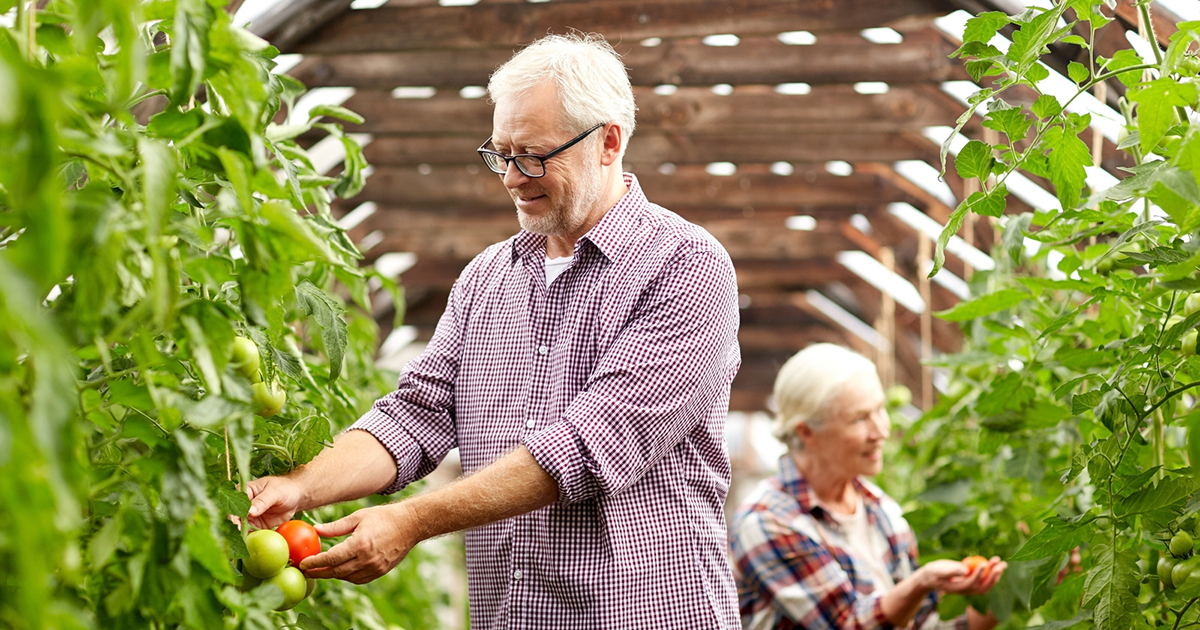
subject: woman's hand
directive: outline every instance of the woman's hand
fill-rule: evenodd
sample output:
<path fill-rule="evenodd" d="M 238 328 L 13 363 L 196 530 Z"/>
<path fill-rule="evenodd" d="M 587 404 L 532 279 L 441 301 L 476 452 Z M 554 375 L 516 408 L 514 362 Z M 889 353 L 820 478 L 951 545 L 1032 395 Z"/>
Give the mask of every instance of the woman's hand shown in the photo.
<path fill-rule="evenodd" d="M 922 566 L 913 576 L 919 576 L 922 587 L 930 591 L 968 595 L 980 595 L 989 591 L 999 580 L 1008 565 L 997 557 L 993 557 L 970 572 L 962 563 L 951 560 L 937 560 Z"/>

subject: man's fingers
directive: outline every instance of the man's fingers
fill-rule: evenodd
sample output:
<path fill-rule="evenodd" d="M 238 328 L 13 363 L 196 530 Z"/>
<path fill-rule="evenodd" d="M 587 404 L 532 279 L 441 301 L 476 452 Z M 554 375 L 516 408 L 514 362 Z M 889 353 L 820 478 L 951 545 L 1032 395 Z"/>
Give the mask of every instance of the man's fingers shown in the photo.
<path fill-rule="evenodd" d="M 341 519 L 325 524 L 315 524 L 314 527 L 319 535 L 326 537 L 335 537 L 347 535 L 353 533 L 357 527 L 359 519 L 356 512 Z"/>
<path fill-rule="evenodd" d="M 356 545 L 353 540 L 346 540 L 332 547 L 327 551 L 305 558 L 298 567 L 305 572 L 322 570 L 342 565 L 355 559 L 357 555 Z M 314 574 L 313 577 L 325 577 L 327 576 Z"/>

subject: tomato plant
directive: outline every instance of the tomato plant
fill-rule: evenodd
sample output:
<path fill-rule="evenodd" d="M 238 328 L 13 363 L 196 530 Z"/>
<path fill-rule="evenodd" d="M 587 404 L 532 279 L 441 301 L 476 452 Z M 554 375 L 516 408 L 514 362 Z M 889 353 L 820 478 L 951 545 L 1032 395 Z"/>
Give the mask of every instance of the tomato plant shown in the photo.
<path fill-rule="evenodd" d="M 419 574 L 427 563 L 420 551 L 385 579 L 366 587 L 330 582 L 292 612 L 275 613 L 281 595 L 241 592 L 237 561 L 249 561 L 248 543 L 228 515 L 244 517 L 250 503 L 237 487 L 254 476 L 282 472 L 308 461 L 395 382 L 374 365 L 377 332 L 368 295 L 368 281 L 400 298 L 396 282 L 359 265 L 360 253 L 330 214 L 331 199 L 352 196 L 362 187 L 365 165 L 360 148 L 334 121 L 359 119 L 353 112 L 324 106 L 293 126 L 272 122 L 305 88 L 289 77 L 273 73 L 275 48 L 232 24 L 223 0 L 54 0 L 16 3 L 16 24 L 0 30 L 0 424 L 0 622 L 4 628 L 225 628 L 430 626 L 435 595 Z M 318 173 L 296 137 L 309 131 L 330 135 L 346 149 L 343 169 L 333 177 Z M 256 417 L 255 380 L 287 390 L 287 404 L 272 402 L 271 417 Z M 317 510 L 313 518 L 334 519 L 366 501 Z"/>
<path fill-rule="evenodd" d="M 953 160 L 959 175 L 979 182 L 978 190 L 957 206 L 940 240 L 934 266 L 941 267 L 943 247 L 970 212 L 997 219 L 996 267 L 971 278 L 972 298 L 939 316 L 963 323 L 967 339 L 963 353 L 938 359 L 953 384 L 937 405 L 905 430 L 910 449 L 897 454 L 898 463 L 924 482 L 910 492 L 919 505 L 909 515 L 927 558 L 960 556 L 966 550 L 1004 557 L 1011 564 L 997 588 L 982 598 L 947 597 L 942 603 L 943 617 L 959 613 L 968 605 L 992 611 L 1010 627 L 1184 628 L 1197 624 L 1200 589 L 1191 539 L 1200 505 L 1195 436 L 1200 413 L 1195 405 L 1200 376 L 1195 329 L 1200 320 L 1200 128 L 1194 115 L 1200 102 L 1190 50 L 1200 39 L 1200 22 L 1180 23 L 1165 50 L 1151 44 L 1145 59 L 1129 48 L 1105 58 L 1094 51 L 1100 30 L 1113 27 L 1109 4 L 1085 1 L 1062 1 L 1014 15 L 983 13 L 968 21 L 959 55 L 982 88 L 973 96 L 956 132 L 976 113 L 1000 141 L 969 140 Z M 1117 184 L 1088 186 L 1092 115 L 1074 106 L 1101 81 L 1121 92 L 1115 122 L 1126 129 L 1118 146 L 1134 164 Z M 1004 215 L 1011 185 L 1018 171 L 1050 181 L 1058 206 Z M 1051 45 L 1078 52 L 1068 71 L 1074 93 L 1054 96 L 1041 56 Z M 1012 29 L 1009 47 L 1002 52 L 993 41 L 1000 29 Z M 1136 3 L 1144 24 L 1151 24 L 1150 3 Z"/>

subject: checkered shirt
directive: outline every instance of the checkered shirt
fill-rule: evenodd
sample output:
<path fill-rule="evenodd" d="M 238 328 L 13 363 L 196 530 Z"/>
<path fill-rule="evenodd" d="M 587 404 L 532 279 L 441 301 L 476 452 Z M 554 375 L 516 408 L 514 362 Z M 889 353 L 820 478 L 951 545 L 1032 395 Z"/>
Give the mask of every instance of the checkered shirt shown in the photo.
<path fill-rule="evenodd" d="M 545 280 L 545 237 L 524 231 L 485 250 L 468 265 L 452 289 L 448 305 L 425 352 L 403 369 L 397 390 L 381 399 L 352 428 L 370 431 L 392 453 L 399 471 L 390 493 L 431 472 L 451 448 L 458 447 L 465 474 L 471 474 L 523 443 L 558 484 L 560 501 L 533 512 L 465 532 L 472 628 L 622 629 L 738 628 L 736 589 L 728 561 L 723 507 L 730 481 L 730 463 L 723 433 L 732 380 L 740 364 L 736 278 L 730 257 L 706 231 L 647 201 L 634 175 L 624 174 L 628 193 L 575 245 L 573 263 L 547 288 Z"/>
<path fill-rule="evenodd" d="M 789 455 L 781 457 L 779 474 L 762 482 L 738 509 L 732 522 L 731 545 L 743 628 L 757 630 L 803 628 L 807 630 L 846 629 L 870 630 L 894 628 L 883 614 L 881 603 L 883 593 L 876 590 L 864 561 L 848 551 L 847 539 L 832 516 L 817 504 L 817 498 Z M 913 532 L 903 517 L 899 505 L 873 484 L 860 477 L 852 483 L 863 499 L 869 524 L 883 534 L 889 545 L 883 561 L 895 583 L 910 576 L 918 565 L 918 550 Z M 910 627 L 926 629 L 967 630 L 966 615 L 945 623 L 936 617 L 937 593 L 931 593 L 924 601 Z"/>

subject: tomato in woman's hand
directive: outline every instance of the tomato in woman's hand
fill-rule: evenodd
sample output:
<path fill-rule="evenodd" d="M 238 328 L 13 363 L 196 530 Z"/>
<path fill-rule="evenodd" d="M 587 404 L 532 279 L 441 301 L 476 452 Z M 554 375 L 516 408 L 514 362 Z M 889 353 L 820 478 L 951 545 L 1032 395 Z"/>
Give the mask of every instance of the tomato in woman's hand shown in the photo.
<path fill-rule="evenodd" d="M 987 559 L 982 556 L 975 555 L 964 558 L 961 562 L 968 570 L 969 574 L 973 574 L 975 570 L 987 563 Z"/>
<path fill-rule="evenodd" d="M 320 553 L 321 547 L 318 534 L 313 526 L 306 522 L 298 520 L 291 520 L 280 525 L 276 530 L 286 540 L 288 545 L 290 562 L 292 566 L 298 566 L 304 558 Z"/>

